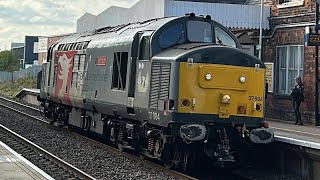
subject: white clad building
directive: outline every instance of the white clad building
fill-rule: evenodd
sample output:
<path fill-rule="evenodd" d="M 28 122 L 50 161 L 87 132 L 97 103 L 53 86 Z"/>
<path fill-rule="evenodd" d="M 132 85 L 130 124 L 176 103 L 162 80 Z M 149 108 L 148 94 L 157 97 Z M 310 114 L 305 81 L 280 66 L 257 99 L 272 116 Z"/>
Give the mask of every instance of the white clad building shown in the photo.
<path fill-rule="evenodd" d="M 149 19 L 170 16 L 182 16 L 188 13 L 194 12 L 197 15 L 210 15 L 213 19 L 230 28 L 251 29 L 260 29 L 260 6 L 255 5 L 233 4 L 216 3 L 198 2 L 167 0 L 141 0 L 130 8 L 125 8 L 112 6 L 107 9 L 98 15 L 94 15 L 87 13 L 82 16 L 77 22 L 77 32 L 82 32 L 96 29 L 107 26 L 113 26 L 132 22 L 143 21 Z M 269 29 L 269 23 L 268 19 L 270 16 L 270 7 L 264 7 L 263 29 Z"/>

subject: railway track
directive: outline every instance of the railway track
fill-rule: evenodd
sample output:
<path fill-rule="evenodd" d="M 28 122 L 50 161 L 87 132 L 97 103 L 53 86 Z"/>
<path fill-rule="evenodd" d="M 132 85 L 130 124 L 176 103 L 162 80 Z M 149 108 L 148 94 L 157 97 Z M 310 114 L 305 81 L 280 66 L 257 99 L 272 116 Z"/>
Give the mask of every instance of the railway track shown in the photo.
<path fill-rule="evenodd" d="M 65 179 L 73 178 L 74 179 L 87 179 L 91 180 L 96 179 L 89 175 L 57 157 L 35 144 L 23 137 L 0 124 L 0 139 L 17 151 L 23 154 L 26 158 L 43 163 L 50 169 L 54 169 L 56 172 L 55 176 L 58 177 Z"/>
<path fill-rule="evenodd" d="M 254 180 L 259 179 L 263 180 L 276 179 L 280 179 L 274 177 L 280 177 L 280 175 L 272 176 L 274 174 L 266 175 L 265 173 L 261 173 L 261 175 L 254 175 L 257 173 L 249 173 L 249 175 L 240 171 L 234 172 L 230 171 L 230 172 L 223 173 L 218 171 L 212 171 L 212 169 L 209 169 L 209 173 L 207 174 L 193 175 L 198 178 L 195 178 L 190 176 L 173 170 L 169 170 L 158 164 L 147 160 L 142 160 L 138 157 L 129 153 L 125 152 L 120 152 L 119 149 L 113 147 L 103 143 L 94 140 L 84 136 L 76 133 L 71 133 L 79 137 L 85 139 L 91 143 L 89 144 L 107 149 L 111 153 L 116 155 L 120 155 L 136 162 L 138 162 L 159 172 L 163 172 L 165 174 L 178 179 L 208 179 L 222 180 L 226 179 L 231 180 Z M 32 107 L 1 97 L 0 98 L 0 106 L 4 107 L 10 110 L 23 115 L 31 118 L 44 124 L 48 125 L 50 123 L 46 119 L 41 116 L 41 112 L 39 109 Z M 66 129 L 62 129 L 57 127 L 57 130 L 61 130 L 70 133 L 70 131 Z M 281 175 L 281 179 L 292 179 L 292 178 Z M 0 131 L 0 138 L 2 137 Z M 15 143 L 18 144 L 20 143 Z"/>
<path fill-rule="evenodd" d="M 177 171 L 167 169 L 164 167 L 156 163 L 147 160 L 143 160 L 136 156 L 126 152 L 121 151 L 118 149 L 103 143 L 94 140 L 82 135 L 76 133 L 72 133 L 77 136 L 81 136 L 81 138 L 84 138 L 89 141 L 94 145 L 101 147 L 107 148 L 109 152 L 113 153 L 113 154 L 117 155 L 121 154 L 121 156 L 123 156 L 129 159 L 134 161 L 139 162 L 158 171 L 177 178 L 180 179 L 185 179 L 189 180 L 194 179 L 199 179 L 182 173 Z M 41 122 L 48 125 L 50 123 L 46 119 L 41 116 L 41 110 L 37 108 L 32 107 L 3 97 L 0 97 L 0 106 L 4 107 L 10 110 L 28 117 Z M 237 173 L 235 174 L 231 173 L 232 174 L 227 177 L 231 177 L 234 180 L 253 180 L 254 178 L 247 177 Z M 214 176 L 216 176 L 216 174 L 209 174 L 211 175 L 201 176 L 200 179 L 213 179 L 211 178 Z M 222 178 L 214 178 L 217 179 L 225 179 L 225 177 L 220 177 Z"/>
<path fill-rule="evenodd" d="M 41 115 L 42 111 L 38 108 L 32 107 L 18 102 L 10 99 L 6 98 L 0 96 L 0 102 L 1 104 L 14 109 L 20 111 L 19 113 L 24 112 L 28 112 L 28 115 L 32 115 L 34 117 L 41 118 Z"/>
<path fill-rule="evenodd" d="M 176 177 L 178 179 L 182 179 L 191 180 L 198 179 L 182 173 L 181 173 L 177 171 L 167 169 L 164 167 L 156 163 L 147 160 L 143 160 L 136 156 L 126 152 L 120 151 L 120 150 L 110 146 L 81 135 L 74 133 L 76 135 L 86 139 L 96 146 L 107 148 L 111 153 L 118 155 L 120 154 L 125 157 L 129 159 L 134 161 L 139 162 L 160 172 L 162 172 L 170 176 Z M 41 111 L 39 109 L 25 105 L 3 97 L 0 97 L 0 106 L 4 107 L 10 110 L 28 117 L 46 124 L 50 123 L 44 118 L 40 116 Z"/>

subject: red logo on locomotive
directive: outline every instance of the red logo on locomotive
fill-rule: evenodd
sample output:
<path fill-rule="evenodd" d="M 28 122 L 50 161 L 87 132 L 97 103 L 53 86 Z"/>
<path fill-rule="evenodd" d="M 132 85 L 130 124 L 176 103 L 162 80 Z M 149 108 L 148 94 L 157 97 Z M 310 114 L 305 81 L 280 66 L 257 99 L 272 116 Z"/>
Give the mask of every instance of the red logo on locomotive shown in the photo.
<path fill-rule="evenodd" d="M 100 56 L 102 57 L 98 57 L 96 64 L 98 66 L 105 66 L 107 63 L 107 57 L 105 56 Z"/>
<path fill-rule="evenodd" d="M 69 97 L 71 85 L 72 76 L 73 64 L 73 58 L 77 51 L 73 51 L 69 52 L 55 52 L 55 65 L 57 65 L 55 90 L 54 96 L 59 99 L 63 97 L 64 102 L 69 105 L 71 105 L 70 97 Z"/>

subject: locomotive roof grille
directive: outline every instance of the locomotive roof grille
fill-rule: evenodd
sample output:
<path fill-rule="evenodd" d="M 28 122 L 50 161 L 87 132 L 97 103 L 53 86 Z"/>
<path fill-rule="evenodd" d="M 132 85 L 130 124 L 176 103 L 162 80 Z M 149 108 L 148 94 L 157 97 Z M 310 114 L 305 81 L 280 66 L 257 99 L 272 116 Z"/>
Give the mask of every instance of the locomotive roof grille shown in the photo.
<path fill-rule="evenodd" d="M 138 28 L 145 27 L 150 24 L 159 20 L 160 19 L 169 18 L 167 17 L 162 17 L 160 18 L 155 18 L 147 20 L 140 22 L 131 23 L 123 24 L 115 26 L 109 26 L 101 28 L 96 30 L 91 34 L 82 35 L 81 37 L 89 36 L 97 34 L 101 34 L 106 33 L 116 32 L 126 27 L 128 28 L 124 30 L 124 31 L 128 29 L 134 29 Z M 137 25 L 139 26 L 135 26 L 129 27 L 127 26 L 131 26 L 129 25 Z"/>
<path fill-rule="evenodd" d="M 58 51 L 66 51 L 79 50 L 83 50 L 87 48 L 89 44 L 90 41 L 86 41 L 82 42 L 69 43 L 65 44 L 60 44 L 58 48 Z"/>
<path fill-rule="evenodd" d="M 100 34 L 105 33 L 116 32 L 124 28 L 125 27 L 130 26 L 128 25 L 132 25 L 130 23 L 128 24 L 124 24 L 116 26 L 111 27 L 111 26 L 96 30 L 94 34 Z"/>

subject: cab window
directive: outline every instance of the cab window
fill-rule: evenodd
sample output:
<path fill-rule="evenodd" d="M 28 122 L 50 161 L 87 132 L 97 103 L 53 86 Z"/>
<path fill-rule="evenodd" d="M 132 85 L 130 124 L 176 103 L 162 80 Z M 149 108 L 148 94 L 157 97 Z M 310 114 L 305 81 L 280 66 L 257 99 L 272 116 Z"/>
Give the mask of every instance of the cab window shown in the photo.
<path fill-rule="evenodd" d="M 191 42 L 200 42 L 211 43 L 213 38 L 212 37 L 212 27 L 210 23 L 202 21 L 188 21 L 187 24 L 188 40 Z"/>
<path fill-rule="evenodd" d="M 140 48 L 139 59 L 142 60 L 149 60 L 150 58 L 150 37 L 148 36 L 144 37 L 143 37 L 140 44 Z"/>
<path fill-rule="evenodd" d="M 237 48 L 236 47 L 236 43 L 234 39 L 222 29 L 219 27 L 215 27 L 215 35 L 216 43 L 219 44 L 220 44 L 233 47 Z"/>
<path fill-rule="evenodd" d="M 174 25 L 173 25 L 161 33 L 159 37 L 159 47 L 163 49 L 168 48 L 177 44 L 181 44 L 185 42 L 185 29 L 183 24 L 182 23 L 178 23 Z"/>

